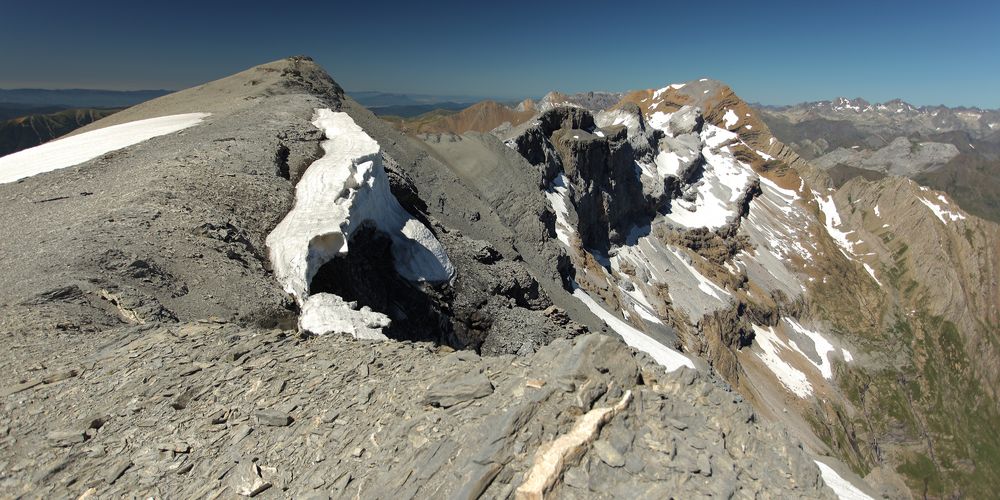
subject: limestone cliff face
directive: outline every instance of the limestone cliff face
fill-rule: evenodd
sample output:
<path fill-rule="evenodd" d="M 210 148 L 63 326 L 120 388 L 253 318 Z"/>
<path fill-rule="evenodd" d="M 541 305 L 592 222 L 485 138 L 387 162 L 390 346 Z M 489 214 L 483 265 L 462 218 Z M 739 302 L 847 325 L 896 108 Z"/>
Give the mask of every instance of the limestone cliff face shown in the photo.
<path fill-rule="evenodd" d="M 652 218 L 654 206 L 644 195 L 643 187 L 635 173 L 635 154 L 626 129 L 622 125 L 599 130 L 590 111 L 580 108 L 564 106 L 552 109 L 540 115 L 532 126 L 513 139 L 511 143 L 524 158 L 542 170 L 546 185 L 551 184 L 557 175 L 563 174 L 571 187 L 581 242 L 584 247 L 606 252 L 614 244 L 621 244 L 634 226 Z"/>
<path fill-rule="evenodd" d="M 869 183 L 858 178 L 837 191 L 824 171 L 813 166 L 775 138 L 756 112 L 723 84 L 709 80 L 626 94 L 618 104 L 597 111 L 596 130 L 580 130 L 570 117 L 547 116 L 548 127 L 529 127 L 508 142 L 551 181 L 560 172 L 569 180 L 572 223 L 581 245 L 572 252 L 579 284 L 653 336 L 659 319 L 669 326 L 678 345 L 701 356 L 770 415 L 801 431 L 804 440 L 820 448 L 829 447 L 861 472 L 871 472 L 882 484 L 921 489 L 920 478 L 928 470 L 933 496 L 975 490 L 1000 464 L 991 457 L 994 437 L 966 432 L 958 422 L 973 418 L 997 422 L 997 299 L 997 226 L 964 213 L 946 196 L 897 177 Z M 697 209 L 704 192 L 697 188 L 717 181 L 703 171 L 715 158 L 699 122 L 732 135 L 723 145 L 736 163 L 750 169 L 761 180 L 734 198 L 734 217 L 717 228 L 694 228 L 653 222 L 647 243 L 636 245 L 619 237 L 623 219 L 632 218 L 633 229 L 691 204 Z M 784 375 L 756 351 L 774 340 L 755 338 L 762 329 L 774 329 L 793 351 L 809 341 L 793 338 L 806 322 L 851 349 L 828 379 L 807 377 L 817 399 L 787 397 Z M 678 261 L 650 257 L 671 248 L 703 281 L 689 292 Z M 937 398 L 960 391 L 969 386 L 972 392 L 950 410 L 934 403 Z M 622 211 L 621 196 L 636 196 L 641 190 L 646 206 Z M 639 187 L 624 178 L 626 160 L 613 157 L 616 152 L 626 158 L 630 152 Z M 652 184 L 645 163 L 672 174 Z M 650 304 L 645 312 L 632 301 L 640 292 Z M 791 367 L 815 354 L 785 358 Z M 988 443 L 980 451 L 961 447 L 976 441 Z M 955 466 L 961 460 L 974 460 L 978 467 Z M 626 141 L 632 148 L 613 149 Z M 609 262 L 600 261 L 608 248 Z"/>

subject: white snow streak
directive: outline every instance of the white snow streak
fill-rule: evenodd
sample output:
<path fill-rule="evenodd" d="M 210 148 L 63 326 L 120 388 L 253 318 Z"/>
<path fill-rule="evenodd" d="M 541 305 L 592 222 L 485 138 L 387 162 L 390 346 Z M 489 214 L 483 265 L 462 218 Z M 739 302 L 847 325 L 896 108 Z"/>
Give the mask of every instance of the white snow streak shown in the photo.
<path fill-rule="evenodd" d="M 952 222 L 965 219 L 965 216 L 958 212 L 953 212 L 942 207 L 929 200 L 922 198 L 918 198 L 924 205 L 928 207 L 941 222 L 946 223 L 950 220 Z M 938 195 L 938 200 L 947 206 L 948 202 L 943 195 Z"/>
<path fill-rule="evenodd" d="M 603 308 L 582 289 L 578 288 L 572 294 L 586 305 L 591 311 L 622 337 L 626 344 L 651 356 L 656 361 L 670 371 L 678 369 L 684 366 L 694 369 L 694 363 L 685 355 L 654 340 Z"/>
<path fill-rule="evenodd" d="M 841 225 L 841 220 L 832 196 L 824 198 L 818 193 L 813 190 L 813 194 L 825 219 L 825 226 L 830 236 L 837 244 L 842 253 L 849 259 L 853 260 L 854 250 L 854 244 L 847 238 L 853 231 L 844 232 L 837 228 Z"/>
<path fill-rule="evenodd" d="M 567 179 L 564 174 L 561 174 L 553 180 L 552 187 L 544 193 L 556 216 L 556 220 L 555 229 L 557 237 L 564 245 L 571 248 L 571 235 L 575 234 L 575 230 L 568 220 L 569 192 L 567 183 Z"/>
<path fill-rule="evenodd" d="M 875 274 L 874 269 L 867 263 L 862 263 L 863 267 L 866 271 L 880 287 L 883 284 L 878 279 Z"/>
<path fill-rule="evenodd" d="M 78 165 L 107 153 L 127 147 L 155 137 L 179 131 L 201 123 L 210 113 L 189 113 L 152 118 L 115 125 L 46 143 L 35 147 L 0 157 L 0 184 L 14 182 L 20 179 L 51 171 Z"/>
<path fill-rule="evenodd" d="M 874 499 L 843 478 L 833 469 L 827 465 L 817 460 L 814 460 L 820 471 L 824 481 L 829 488 L 833 490 L 840 500 L 874 500 Z"/>

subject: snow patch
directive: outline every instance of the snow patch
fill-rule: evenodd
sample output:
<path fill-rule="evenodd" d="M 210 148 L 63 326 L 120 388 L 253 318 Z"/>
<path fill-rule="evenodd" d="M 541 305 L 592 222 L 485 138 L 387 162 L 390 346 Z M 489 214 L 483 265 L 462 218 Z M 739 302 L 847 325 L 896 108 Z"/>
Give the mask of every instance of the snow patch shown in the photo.
<path fill-rule="evenodd" d="M 357 309 L 357 302 L 346 302 L 340 297 L 334 294 L 326 293 L 319 293 L 309 297 L 304 304 L 301 311 L 298 324 L 300 330 L 309 332 L 315 335 L 334 334 L 347 334 L 359 339 L 376 340 L 389 340 L 382 332 L 382 328 L 388 327 L 391 321 L 385 314 L 371 310 L 367 305 Z"/>
<path fill-rule="evenodd" d="M 721 288 L 715 287 L 689 264 L 686 256 L 654 237 L 643 236 L 636 239 L 636 243 L 620 247 L 611 259 L 610 266 L 619 276 L 623 276 L 622 269 L 626 263 L 634 270 L 634 275 L 628 279 L 635 285 L 635 291 L 627 294 L 638 301 L 640 296 L 650 298 L 642 301 L 650 311 L 654 311 L 649 301 L 659 301 L 662 291 L 658 285 L 665 284 L 669 289 L 668 294 L 675 307 L 683 311 L 691 317 L 698 318 L 728 304 L 731 296 Z"/>
<path fill-rule="evenodd" d="M 854 244 L 847 238 L 853 231 L 844 232 L 837 228 L 841 225 L 841 220 L 834 201 L 832 195 L 824 198 L 813 190 L 813 194 L 825 219 L 825 226 L 828 233 L 838 246 L 840 250 L 848 259 L 853 260 L 854 250 Z"/>
<path fill-rule="evenodd" d="M 651 127 L 662 131 L 672 136 L 672 134 L 669 128 L 668 123 L 673 113 L 668 113 L 657 111 L 650 116 L 648 122 Z"/>
<path fill-rule="evenodd" d="M 582 289 L 576 288 L 573 292 L 574 296 L 586 305 L 596 316 L 602 320 L 612 329 L 622 337 L 626 344 L 651 356 L 656 362 L 665 367 L 669 372 L 685 366 L 694 369 L 694 363 L 687 356 L 658 342 L 603 308 Z"/>
<path fill-rule="evenodd" d="M 567 179 L 564 174 L 560 174 L 553 180 L 551 188 L 545 191 L 545 195 L 556 216 L 556 220 L 555 229 L 558 240 L 571 249 L 571 235 L 575 234 L 575 228 L 569 223 L 568 216 L 569 212 L 568 207 L 571 202 Z"/>
<path fill-rule="evenodd" d="M 781 357 L 781 353 L 791 350 L 780 340 L 772 327 L 764 327 L 757 325 L 753 325 L 755 336 L 754 341 L 760 347 L 761 353 L 757 355 L 786 388 L 800 398 L 805 398 L 813 393 L 812 384 L 808 381 L 806 374 L 791 365 Z"/>
<path fill-rule="evenodd" d="M 324 132 L 327 139 L 321 144 L 325 154 L 307 169 L 296 187 L 296 198 L 293 208 L 268 236 L 266 240 L 275 275 L 284 290 L 294 296 L 303 309 L 321 308 L 330 301 L 321 295 L 310 297 L 311 281 L 321 266 L 335 257 L 347 253 L 350 237 L 356 229 L 369 222 L 392 239 L 392 252 L 396 270 L 403 278 L 413 281 L 443 282 L 451 278 L 455 271 L 443 247 L 430 230 L 406 211 L 390 191 L 388 179 L 382 165 L 379 145 L 358 126 L 348 114 L 327 109 L 317 109 L 312 124 Z M 317 313 L 310 317 L 319 320 L 327 316 Z M 322 330 L 321 325 L 310 324 L 311 328 Z"/>
<path fill-rule="evenodd" d="M 717 146 L 737 136 L 731 132 L 707 124 L 702 132 L 702 142 L 710 146 L 702 148 L 702 154 L 706 161 L 702 178 L 695 184 L 685 189 L 694 191 L 694 202 L 679 198 L 672 200 L 670 212 L 665 215 L 665 219 L 676 225 L 691 228 L 704 227 L 710 229 L 716 229 L 728 223 L 738 212 L 738 202 L 745 193 L 749 185 L 756 177 L 752 169 L 736 160 L 729 148 Z"/>
<path fill-rule="evenodd" d="M 620 109 L 606 111 L 600 111 L 595 116 L 595 122 L 598 127 L 604 128 L 616 125 L 623 125 L 627 128 L 629 136 L 638 133 L 641 124 L 640 117 L 636 114 L 630 113 Z"/>
<path fill-rule="evenodd" d="M 838 496 L 840 500 L 875 500 L 866 494 L 851 483 L 839 475 L 834 469 L 822 462 L 814 460 L 820 471 L 824 481 L 829 488 Z"/>
<path fill-rule="evenodd" d="M 656 168 L 657 175 L 665 179 L 668 176 L 677 176 L 680 171 L 681 159 L 679 155 L 673 152 L 660 151 L 657 155 L 654 161 Z"/>
<path fill-rule="evenodd" d="M 686 257 L 674 248 L 667 248 L 667 250 L 675 256 L 689 273 L 698 281 L 698 289 L 704 293 L 713 297 L 721 301 L 725 301 L 724 297 L 729 297 L 732 295 L 724 289 L 716 285 L 695 269 L 691 264 Z"/>
<path fill-rule="evenodd" d="M 0 184 L 14 182 L 20 179 L 77 165 L 98 157 L 107 153 L 131 146 L 155 137 L 173 133 L 200 124 L 211 113 L 187 113 L 134 121 L 107 127 L 60 139 L 21 151 L 0 157 Z"/>
<path fill-rule="evenodd" d="M 862 262 L 862 265 L 865 270 L 881 288 L 882 284 L 878 279 L 875 274 L 874 269 L 867 263 Z"/>
<path fill-rule="evenodd" d="M 670 89 L 678 90 L 684 87 L 686 84 L 671 84 L 667 86 L 654 91 L 652 98 L 655 100 L 659 98 L 663 93 Z"/>
<path fill-rule="evenodd" d="M 800 198 L 796 190 L 782 188 L 769 178 L 761 176 L 759 178 L 761 184 L 772 190 L 790 205 Z"/>
<path fill-rule="evenodd" d="M 931 201 L 921 197 L 919 200 L 932 211 L 937 218 L 943 223 L 954 222 L 965 219 L 967 218 L 959 212 L 953 212 Z M 937 196 L 938 200 L 947 206 L 948 203 L 942 194 Z"/>
<path fill-rule="evenodd" d="M 783 321 L 790 326 L 793 331 L 806 337 L 812 342 L 817 353 L 822 360 L 818 363 L 809 357 L 794 341 L 790 341 L 790 345 L 814 365 L 820 372 L 825 379 L 832 380 L 833 375 L 830 357 L 830 353 L 835 351 L 835 347 L 822 334 L 805 328 L 793 318 L 783 318 Z M 840 349 L 845 359 L 850 357 L 853 359 L 848 351 L 844 349 Z"/>
<path fill-rule="evenodd" d="M 733 127 L 739 120 L 738 115 L 731 109 L 727 109 L 727 110 L 723 117 L 725 127 L 728 129 Z"/>
<path fill-rule="evenodd" d="M 701 136 L 702 140 L 708 147 L 717 148 L 738 138 L 737 134 L 715 126 L 706 124 L 703 129 Z"/>

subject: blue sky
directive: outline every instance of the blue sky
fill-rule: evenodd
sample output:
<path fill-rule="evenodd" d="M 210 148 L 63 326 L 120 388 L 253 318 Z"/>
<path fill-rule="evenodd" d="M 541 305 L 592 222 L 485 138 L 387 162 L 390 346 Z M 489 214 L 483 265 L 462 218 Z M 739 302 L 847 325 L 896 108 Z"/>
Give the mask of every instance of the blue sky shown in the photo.
<path fill-rule="evenodd" d="M 126 89 L 187 87 L 288 55 L 311 54 L 344 88 L 412 93 L 478 95 L 512 98 L 541 95 L 548 91 L 621 90 L 656 87 L 703 77 L 723 80 L 747 101 L 781 104 L 845 96 L 881 101 L 899 97 L 913 103 L 1000 107 L 1000 1 L 904 2 L 900 1 L 778 2 L 727 1 L 645 2 L 455 1 L 433 2 L 215 1 L 2 1 L 0 28 L 6 42 L 0 50 L 0 87 L 73 87 Z"/>

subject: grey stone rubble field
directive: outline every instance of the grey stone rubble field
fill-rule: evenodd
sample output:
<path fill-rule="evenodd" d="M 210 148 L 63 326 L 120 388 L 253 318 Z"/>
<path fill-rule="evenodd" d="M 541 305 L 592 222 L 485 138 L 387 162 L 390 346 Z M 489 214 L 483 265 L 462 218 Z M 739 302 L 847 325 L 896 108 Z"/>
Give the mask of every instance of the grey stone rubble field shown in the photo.
<path fill-rule="evenodd" d="M 240 496 L 279 498 L 500 498 L 529 495 L 519 489 L 540 448 L 566 434 L 587 411 L 615 406 L 629 393 L 628 403 L 567 456 L 563 475 L 555 480 L 550 494 L 559 498 L 772 497 L 829 497 L 811 458 L 781 430 L 758 421 L 749 405 L 711 375 L 686 369 L 669 373 L 612 337 L 594 334 L 554 342 L 531 355 L 486 357 L 420 342 L 361 342 L 337 336 L 301 338 L 294 331 L 249 329 L 219 320 L 112 329 L 100 337 L 20 337 L 13 339 L 3 362 L 3 385 L 0 489 L 12 496 L 45 497 L 94 496 L 221 498 Z"/>
<path fill-rule="evenodd" d="M 466 136 L 447 143 L 447 155 L 402 134 L 349 99 L 331 78 L 308 59 L 292 57 L 125 110 L 92 127 L 175 113 L 212 112 L 200 126 L 104 155 L 87 163 L 0 186 L 0 207 L 16 224 L 0 226 L 0 330 L 9 347 L 0 361 L 0 494 L 25 497 L 112 496 L 198 497 L 266 496 L 530 498 L 541 492 L 522 484 L 542 455 L 566 465 L 540 480 L 555 497 L 829 497 L 812 459 L 783 431 L 756 419 L 750 406 L 711 373 L 683 370 L 669 374 L 613 336 L 590 333 L 607 329 L 565 286 L 574 269 L 552 230 L 553 215 L 541 190 L 546 176 L 492 135 Z M 384 332 L 396 341 L 371 343 L 332 336 L 302 339 L 294 330 L 296 308 L 273 277 L 263 240 L 290 207 L 295 183 L 318 154 L 323 134 L 309 123 L 317 108 L 344 111 L 379 144 L 392 191 L 403 207 L 435 233 L 458 271 L 453 282 L 435 286 L 405 282 L 393 270 L 386 235 L 361 229 L 351 238 L 352 251 L 321 269 L 310 291 L 335 293 L 357 306 L 386 312 L 394 321 Z M 593 432 L 573 432 L 593 411 L 603 415 Z M 618 239 L 605 229 L 594 239 Z"/>

